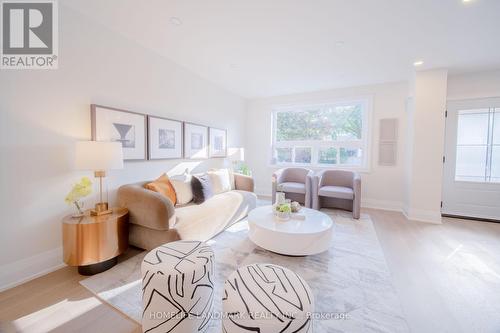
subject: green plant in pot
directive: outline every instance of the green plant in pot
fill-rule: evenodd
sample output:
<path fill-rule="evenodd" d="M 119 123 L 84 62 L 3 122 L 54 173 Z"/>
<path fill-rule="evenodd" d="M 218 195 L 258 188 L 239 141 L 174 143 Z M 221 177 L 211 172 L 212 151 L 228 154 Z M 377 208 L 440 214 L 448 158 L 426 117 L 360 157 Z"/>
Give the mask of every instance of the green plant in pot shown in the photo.
<path fill-rule="evenodd" d="M 279 204 L 278 203 L 275 207 L 275 216 L 279 219 L 284 220 L 288 220 L 292 211 L 291 203 L 287 202 Z"/>

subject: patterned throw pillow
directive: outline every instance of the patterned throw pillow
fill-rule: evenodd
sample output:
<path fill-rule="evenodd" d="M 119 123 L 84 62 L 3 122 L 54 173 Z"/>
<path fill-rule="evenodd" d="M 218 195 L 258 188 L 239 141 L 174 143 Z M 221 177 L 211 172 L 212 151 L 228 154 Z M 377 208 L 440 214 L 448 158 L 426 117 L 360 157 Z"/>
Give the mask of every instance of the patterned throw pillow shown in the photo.
<path fill-rule="evenodd" d="M 212 184 L 211 186 L 210 178 L 208 174 L 204 174 L 202 175 L 192 176 L 191 185 L 192 190 L 193 194 L 193 202 L 199 205 L 213 196 Z"/>
<path fill-rule="evenodd" d="M 157 192 L 165 196 L 171 200 L 174 206 L 177 202 L 176 193 L 170 181 L 169 177 L 165 174 L 164 174 L 154 181 L 143 186 L 147 189 L 152 191 Z"/>

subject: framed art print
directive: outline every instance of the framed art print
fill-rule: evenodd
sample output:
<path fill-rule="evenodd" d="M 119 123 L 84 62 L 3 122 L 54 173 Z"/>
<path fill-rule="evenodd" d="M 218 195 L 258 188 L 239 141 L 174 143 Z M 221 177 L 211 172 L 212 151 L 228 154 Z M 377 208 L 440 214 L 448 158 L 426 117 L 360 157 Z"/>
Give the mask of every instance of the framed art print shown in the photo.
<path fill-rule="evenodd" d="M 147 158 L 146 125 L 146 115 L 108 107 L 92 104 L 91 109 L 92 140 L 99 141 L 108 141 L 119 142 L 122 144 L 124 160 L 143 160 Z"/>
<path fill-rule="evenodd" d="M 148 155 L 149 159 L 181 159 L 183 156 L 183 122 L 164 118 L 148 116 Z"/>
<path fill-rule="evenodd" d="M 227 157 L 227 130 L 220 129 L 209 127 L 209 157 Z"/>
<path fill-rule="evenodd" d="M 208 127 L 200 125 L 184 122 L 184 148 L 185 158 L 196 159 L 203 159 L 208 158 Z"/>

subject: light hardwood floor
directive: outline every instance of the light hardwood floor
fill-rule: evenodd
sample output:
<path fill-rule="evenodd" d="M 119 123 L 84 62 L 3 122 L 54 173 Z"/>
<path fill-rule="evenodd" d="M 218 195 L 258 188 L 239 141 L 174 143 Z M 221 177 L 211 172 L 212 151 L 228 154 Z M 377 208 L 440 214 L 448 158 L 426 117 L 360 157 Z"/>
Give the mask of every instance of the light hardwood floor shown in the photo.
<path fill-rule="evenodd" d="M 406 220 L 400 213 L 368 209 L 363 211 L 371 216 L 407 320 L 412 332 L 500 332 L 500 224 L 452 219 L 445 219 L 443 225 L 434 225 Z M 84 278 L 78 274 L 75 268 L 67 267 L 1 293 L 0 298 L 0 332 L 140 332 L 140 326 L 95 297 L 77 282 Z M 123 259 L 139 252 L 132 248 Z"/>

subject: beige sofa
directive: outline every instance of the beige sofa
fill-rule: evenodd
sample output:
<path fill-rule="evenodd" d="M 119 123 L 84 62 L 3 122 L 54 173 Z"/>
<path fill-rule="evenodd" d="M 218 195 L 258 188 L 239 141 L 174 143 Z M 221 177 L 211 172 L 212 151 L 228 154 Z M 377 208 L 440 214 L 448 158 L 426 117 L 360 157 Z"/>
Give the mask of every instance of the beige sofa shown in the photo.
<path fill-rule="evenodd" d="M 219 233 L 232 224 L 246 217 L 249 211 L 256 207 L 257 196 L 253 193 L 254 183 L 251 177 L 235 174 L 235 190 L 215 195 L 201 204 L 197 205 L 192 203 L 176 208 L 169 199 L 162 195 L 144 188 L 146 182 L 124 185 L 118 189 L 118 204 L 129 209 L 129 243 L 143 249 L 152 249 L 162 244 L 177 240 L 195 240 L 206 241 Z"/>

